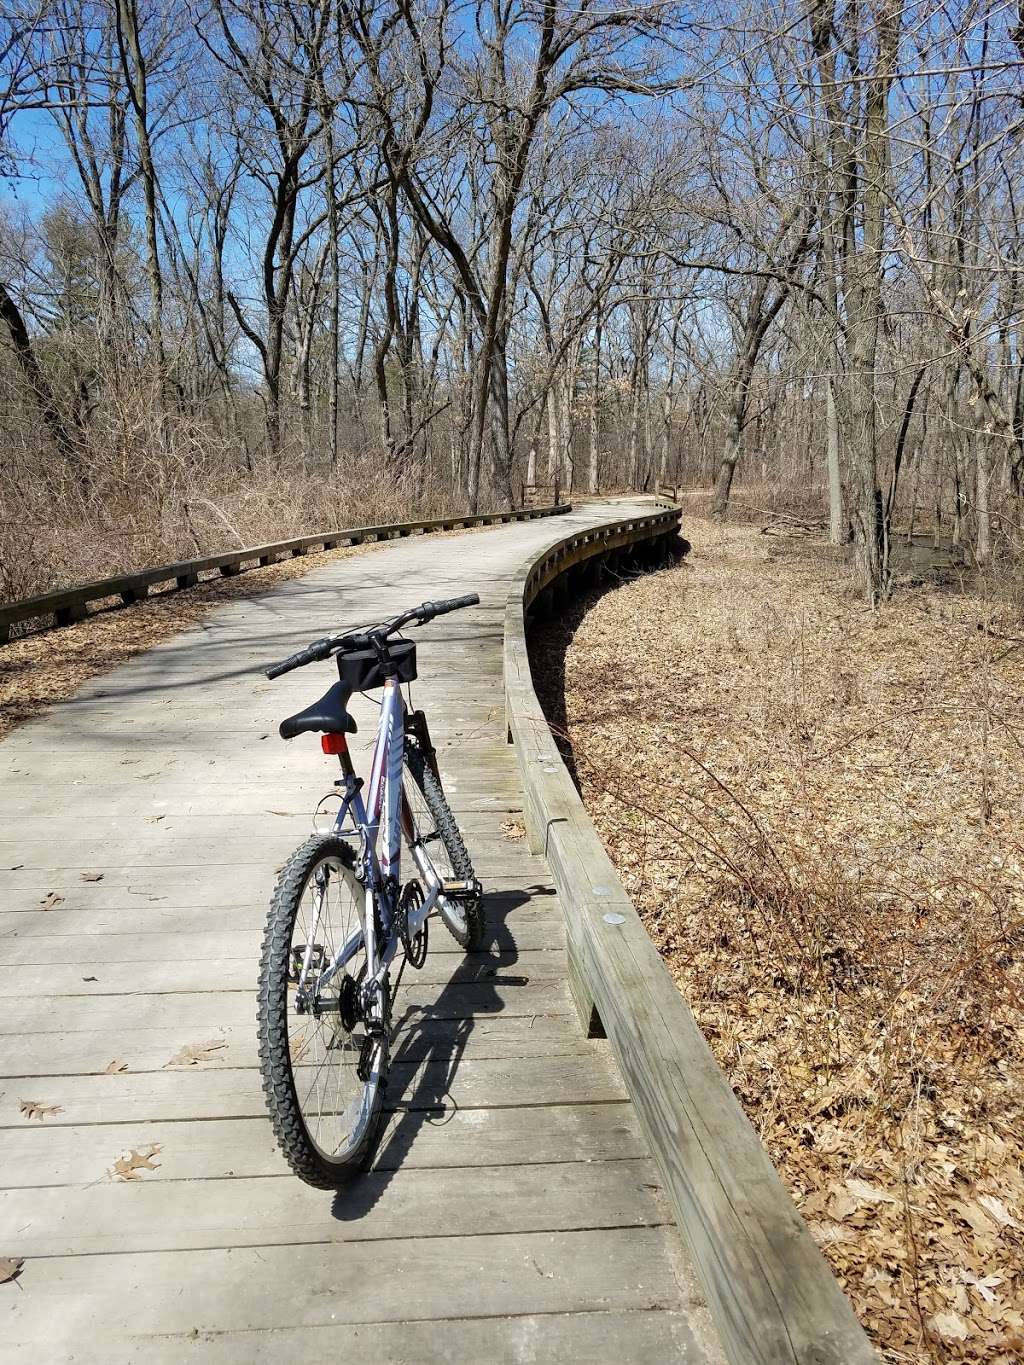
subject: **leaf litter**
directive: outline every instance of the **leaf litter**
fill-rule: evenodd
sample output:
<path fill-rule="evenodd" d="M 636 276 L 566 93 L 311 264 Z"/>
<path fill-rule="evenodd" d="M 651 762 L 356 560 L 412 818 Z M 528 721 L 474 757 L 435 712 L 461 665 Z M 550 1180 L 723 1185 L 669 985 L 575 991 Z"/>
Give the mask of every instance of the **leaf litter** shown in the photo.
<path fill-rule="evenodd" d="M 999 636 L 1021 634 L 1017 616 L 999 593 L 912 585 L 876 612 L 868 611 L 829 547 L 694 517 L 685 528 L 696 549 L 686 564 L 623 584 L 534 635 L 534 677 L 598 832 L 711 1048 L 882 1357 L 893 1364 L 963 1361 L 1018 1365 L 1024 1360 L 1024 769 L 1024 655 L 1003 649 Z"/>

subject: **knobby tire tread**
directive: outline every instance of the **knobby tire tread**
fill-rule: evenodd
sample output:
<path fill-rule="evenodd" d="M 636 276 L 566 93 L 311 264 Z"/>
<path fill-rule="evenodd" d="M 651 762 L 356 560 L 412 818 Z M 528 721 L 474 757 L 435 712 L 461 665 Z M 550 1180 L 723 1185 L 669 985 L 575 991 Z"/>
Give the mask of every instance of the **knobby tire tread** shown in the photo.
<path fill-rule="evenodd" d="M 386 1062 L 374 1102 L 375 1112 L 360 1147 L 343 1161 L 328 1162 L 310 1141 L 300 1110 L 292 1075 L 288 1042 L 289 1003 L 287 985 L 292 928 L 310 872 L 316 863 L 330 856 L 353 870 L 356 856 L 348 843 L 331 835 L 314 835 L 297 848 L 283 868 L 272 897 L 263 940 L 259 970 L 258 1011 L 259 1058 L 265 1099 L 279 1146 L 293 1173 L 309 1185 L 322 1189 L 337 1189 L 349 1183 L 365 1170 L 377 1145 L 384 1114 L 383 1102 L 386 1079 Z"/>
<path fill-rule="evenodd" d="M 456 876 L 462 880 L 472 879 L 475 875 L 471 859 L 440 783 L 421 750 L 415 745 L 406 743 L 406 760 L 410 773 L 420 790 L 426 805 L 432 816 Z M 458 944 L 468 952 L 477 951 L 485 940 L 485 919 L 482 903 L 478 901 L 462 903 L 466 918 L 466 934 L 458 933 L 446 919 L 444 923 Z"/>

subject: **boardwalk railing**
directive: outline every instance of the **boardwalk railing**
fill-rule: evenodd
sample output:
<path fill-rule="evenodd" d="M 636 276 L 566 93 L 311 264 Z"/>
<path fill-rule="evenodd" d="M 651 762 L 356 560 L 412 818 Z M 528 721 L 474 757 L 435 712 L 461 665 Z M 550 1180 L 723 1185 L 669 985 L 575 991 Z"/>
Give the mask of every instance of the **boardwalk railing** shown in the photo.
<path fill-rule="evenodd" d="M 527 651 L 526 614 L 557 609 L 566 593 L 580 588 L 606 565 L 661 558 L 678 533 L 681 511 L 673 508 L 566 537 L 523 567 L 508 596 L 505 621 L 504 670 L 509 739 L 515 744 L 523 778 L 527 830 L 534 850 L 545 853 L 562 903 L 568 941 L 570 986 L 588 1033 L 607 1036 L 661 1172 L 681 1236 L 686 1242 L 729 1360 L 744 1365 L 865 1365 L 876 1360 L 866 1337 L 724 1076 L 604 851 L 555 744 L 533 687 Z"/>
<path fill-rule="evenodd" d="M 0 605 L 0 644 L 8 642 L 13 624 L 52 616 L 58 627 L 85 619 L 89 603 L 119 598 L 127 605 L 145 598 L 151 586 L 173 582 L 182 589 L 196 586 L 203 572 L 217 571 L 224 576 L 233 576 L 248 568 L 272 564 L 286 557 L 411 535 L 541 518 L 569 512 L 571 504 L 565 503 L 555 506 L 471 515 L 457 515 L 425 520 L 350 528 L 314 534 L 156 567 Z"/>

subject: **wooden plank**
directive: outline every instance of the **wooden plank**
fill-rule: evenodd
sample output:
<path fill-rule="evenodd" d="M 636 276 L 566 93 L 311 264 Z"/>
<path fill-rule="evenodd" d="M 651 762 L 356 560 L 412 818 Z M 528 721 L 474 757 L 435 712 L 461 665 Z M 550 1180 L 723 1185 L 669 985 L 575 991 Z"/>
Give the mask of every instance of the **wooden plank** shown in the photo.
<path fill-rule="evenodd" d="M 668 1222 L 655 1166 L 648 1160 L 613 1162 L 564 1162 L 539 1179 L 535 1165 L 463 1167 L 455 1179 L 448 1168 L 373 1172 L 327 1201 L 322 1192 L 288 1178 L 242 1178 L 172 1182 L 157 1172 L 135 1181 L 106 1180 L 84 1186 L 0 1191 L 0 1226 L 18 1229 L 18 1254 L 27 1258 L 124 1252 L 155 1252 L 201 1248 L 315 1244 L 433 1237 L 442 1208 L 445 1235 L 461 1237 L 543 1231 L 566 1231 L 593 1227 L 597 1209 L 602 1227 L 658 1227 Z M 372 1209 L 372 1222 L 363 1216 Z"/>
<path fill-rule="evenodd" d="M 13 936 L 116 935 L 133 933 L 187 935 L 210 932 L 212 926 L 224 934 L 261 932 L 266 918 L 266 904 L 257 900 L 217 907 L 214 915 L 209 908 L 192 905 L 169 905 L 165 897 L 154 903 L 145 897 L 135 897 L 128 908 L 133 912 L 125 914 L 125 905 L 100 903 L 83 907 L 64 904 L 51 909 L 9 910 L 0 917 L 0 939 Z M 564 942 L 564 923 L 559 903 L 553 891 L 532 892 L 528 900 L 526 891 L 485 892 L 485 916 L 498 947 L 548 947 L 550 934 L 556 933 L 558 943 Z M 431 944 L 431 952 L 440 954 L 461 951 L 439 926 Z M 154 939 L 153 953 L 159 952 L 159 943 Z"/>
<path fill-rule="evenodd" d="M 198 1252 L 46 1258 L 28 1262 L 5 1318 L 5 1347 L 15 1357 L 28 1346 L 48 1360 L 100 1331 L 115 1340 L 129 1333 L 213 1333 L 359 1323 L 444 1320 L 479 1314 L 484 1295 L 489 1316 L 590 1312 L 679 1307 L 680 1292 L 665 1228 L 631 1229 L 418 1239 L 359 1243 L 207 1250 Z"/>
<path fill-rule="evenodd" d="M 32 992 L 33 972 L 71 967 L 86 972 L 108 970 L 101 983 L 107 993 L 114 993 L 121 979 L 128 988 L 145 989 L 147 971 L 162 972 L 173 963 L 179 971 L 197 973 L 196 984 L 173 988 L 184 990 L 213 990 L 218 982 L 227 989 L 243 989 L 252 985 L 262 937 L 262 926 L 256 924 L 250 934 L 197 931 L 196 935 L 133 933 L 70 935 L 50 937 L 17 936 L 4 944 L 5 967 L 15 980 L 20 972 L 25 972 L 24 985 Z M 551 933 L 549 939 L 531 950 L 460 953 L 439 921 L 431 918 L 429 929 L 438 942 L 438 951 L 430 952 L 424 966 L 414 974 L 421 983 L 441 984 L 487 981 L 513 968 L 533 979 L 549 979 L 565 975 L 564 940 Z M 53 977 L 54 988 L 59 988 L 60 973 Z M 108 969 L 119 968 L 113 976 Z"/>
<path fill-rule="evenodd" d="M 694 1334 L 691 1317 L 681 1312 L 642 1309 L 503 1317 L 443 1318 L 435 1322 L 350 1324 L 273 1329 L 219 1331 L 215 1334 L 186 1333 L 118 1338 L 100 1350 L 90 1341 L 74 1343 L 74 1365 L 111 1365 L 111 1360 L 144 1361 L 149 1365 L 178 1365 L 182 1362 L 199 1362 L 203 1365 L 280 1365 L 280 1361 L 354 1357 L 363 1365 L 387 1365 L 415 1361 L 473 1362 L 486 1360 L 491 1365 L 577 1365 L 581 1362 L 620 1361 L 636 1365 L 661 1365 L 670 1360 L 681 1365 L 697 1365 L 708 1358 Z"/>
<path fill-rule="evenodd" d="M 157 991 L 176 993 L 256 990 L 256 958 L 252 953 L 235 958 L 112 961 L 102 956 L 103 940 L 91 944 L 91 959 L 42 965 L 0 965 L 0 997 L 58 997 L 66 1001 L 79 996 L 146 993 Z M 429 955 L 423 969 L 415 975 L 417 987 L 440 989 L 474 984 L 483 989 L 503 985 L 519 986 L 550 981 L 564 982 L 566 966 L 561 952 L 539 950 L 454 960 L 440 955 Z"/>
<path fill-rule="evenodd" d="M 174 1028 L 64 1029 L 55 1026 L 53 1032 L 0 1033 L 0 1076 L 50 1076 L 103 1073 L 114 1060 L 133 1073 L 166 1069 L 183 1049 L 200 1041 L 218 1043 L 208 1062 L 213 1067 L 250 1067 L 256 1064 L 256 1034 L 251 1016 L 244 1024 L 221 1024 L 205 1039 L 198 1039 L 195 1024 L 186 1016 Z M 393 1044 L 393 1055 L 405 1061 L 448 1058 L 491 1059 L 586 1055 L 591 1048 L 569 1014 L 483 1016 L 474 1020 L 412 1017 L 398 1028 Z"/>
<path fill-rule="evenodd" d="M 136 1074 L 10 1078 L 0 1099 L 0 1127 L 23 1127 L 31 1121 L 19 1111 L 22 1100 L 60 1106 L 61 1112 L 45 1121 L 47 1126 L 146 1120 L 155 1122 L 185 1116 L 197 1119 L 255 1117 L 266 1113 L 258 1072 L 247 1069 L 189 1067 Z M 465 1108 L 500 1108 L 526 1105 L 596 1103 L 622 1100 L 626 1094 L 608 1057 L 593 1050 L 582 1056 L 451 1062 L 451 1059 L 394 1065 L 388 1087 L 388 1105 L 442 1111 L 454 1106 Z"/>
<path fill-rule="evenodd" d="M 162 820 L 155 822 L 142 821 L 138 842 L 141 848 L 166 847 L 188 850 L 204 839 L 229 850 L 239 839 L 239 829 L 244 829 L 249 843 L 271 841 L 285 849 L 295 847 L 311 834 L 314 800 L 307 798 L 304 808 L 280 815 L 281 807 L 273 804 L 275 796 L 264 796 L 264 807 L 245 816 L 220 812 L 192 814 L 165 807 Z M 507 838 L 501 825 L 522 815 L 521 805 L 500 811 L 464 809 L 458 822 L 467 845 L 483 845 L 505 852 L 525 850 L 523 843 Z M 4 823 L 0 849 L 0 870 L 25 857 L 39 837 L 41 822 L 38 816 L 17 815 Z M 74 815 L 75 833 L 82 842 L 96 849 L 116 838 L 120 822 L 107 814 L 97 815 L 95 802 L 83 804 L 83 811 Z M 331 824 L 327 806 L 320 822 L 326 830 Z M 69 820 L 71 812 L 62 805 L 62 819 Z M 456 798 L 453 791 L 448 804 Z"/>
<path fill-rule="evenodd" d="M 53 897 L 60 899 L 55 909 L 85 909 L 97 905 L 135 915 L 152 906 L 172 907 L 182 902 L 187 891 L 192 908 L 208 909 L 213 917 L 218 910 L 235 908 L 242 898 L 264 915 L 278 871 L 277 865 L 210 867 L 187 865 L 165 874 L 156 883 L 145 868 L 106 869 L 102 882 L 84 882 L 81 874 L 95 868 L 27 869 L 29 875 L 16 879 L 12 876 L 0 879 L 0 917 L 11 912 L 50 914 L 43 904 L 53 904 Z M 547 867 L 535 862 L 525 868 L 509 866 L 486 873 L 486 887 L 489 892 L 523 897 L 554 896 Z"/>
<path fill-rule="evenodd" d="M 173 915 L 165 919 L 163 931 L 153 928 L 154 911 L 138 917 L 134 923 L 119 917 L 105 924 L 99 912 L 11 912 L 0 919 L 0 938 L 10 939 L 3 954 L 9 965 L 76 964 L 100 957 L 104 963 L 238 959 L 257 962 L 262 941 L 264 916 L 262 907 L 252 905 L 244 913 L 244 924 L 210 932 L 202 926 L 211 919 L 184 910 L 175 924 Z M 487 954 L 512 961 L 523 952 L 563 952 L 565 944 L 563 924 L 550 915 L 516 924 Z M 430 958 L 434 975 L 423 980 L 449 980 L 467 957 L 450 936 L 439 918 L 431 917 L 429 931 L 432 938 Z M 58 932 L 70 919 L 77 917 L 86 932 Z M 492 935 L 497 939 L 505 925 L 492 914 Z M 470 965 L 487 966 L 483 955 L 473 954 L 469 958 Z M 218 923 L 224 924 L 225 916 L 217 915 Z"/>
<path fill-rule="evenodd" d="M 94 1029 L 123 1029 L 171 1026 L 183 1011 L 200 1034 L 213 1036 L 219 1025 L 252 1024 L 254 1017 L 254 987 L 235 991 L 77 996 L 61 1002 L 60 1013 L 55 1011 L 53 997 L 42 996 L 27 998 L 0 1010 L 0 1035 L 38 1030 L 72 1032 Z M 450 985 L 440 991 L 437 986 L 404 979 L 395 998 L 396 1018 L 411 1010 L 421 1019 L 476 1019 L 487 1016 L 569 1014 L 572 1007 L 566 984 L 558 980 L 522 983 L 522 978 L 509 974 L 509 978 L 486 984 Z"/>
<path fill-rule="evenodd" d="M 58 1127 L 41 1124 L 0 1130 L 0 1179 L 4 1188 L 82 1185 L 103 1179 L 121 1154 L 159 1143 L 160 1179 L 174 1181 L 276 1176 L 291 1180 L 265 1116 L 250 1119 L 137 1121 Z M 404 1111 L 390 1115 L 374 1165 L 380 1170 L 518 1165 L 552 1165 L 570 1159 L 578 1161 L 624 1160 L 647 1156 L 647 1148 L 630 1104 L 614 1103 L 595 1105 L 555 1105 L 498 1109 L 451 1110 L 439 1124 L 428 1114 Z M 538 1172 L 538 1179 L 546 1182 L 550 1174 Z M 500 1175 L 492 1183 L 500 1189 Z"/>

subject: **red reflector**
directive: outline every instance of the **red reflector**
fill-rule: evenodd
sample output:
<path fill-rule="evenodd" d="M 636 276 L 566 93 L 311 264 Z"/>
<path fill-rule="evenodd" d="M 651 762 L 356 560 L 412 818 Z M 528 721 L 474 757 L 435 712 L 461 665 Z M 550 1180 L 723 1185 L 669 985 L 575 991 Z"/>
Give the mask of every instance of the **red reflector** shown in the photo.
<path fill-rule="evenodd" d="M 322 735 L 321 741 L 322 749 L 325 754 L 340 755 L 347 752 L 347 742 L 344 734 L 338 733 L 327 733 Z"/>

